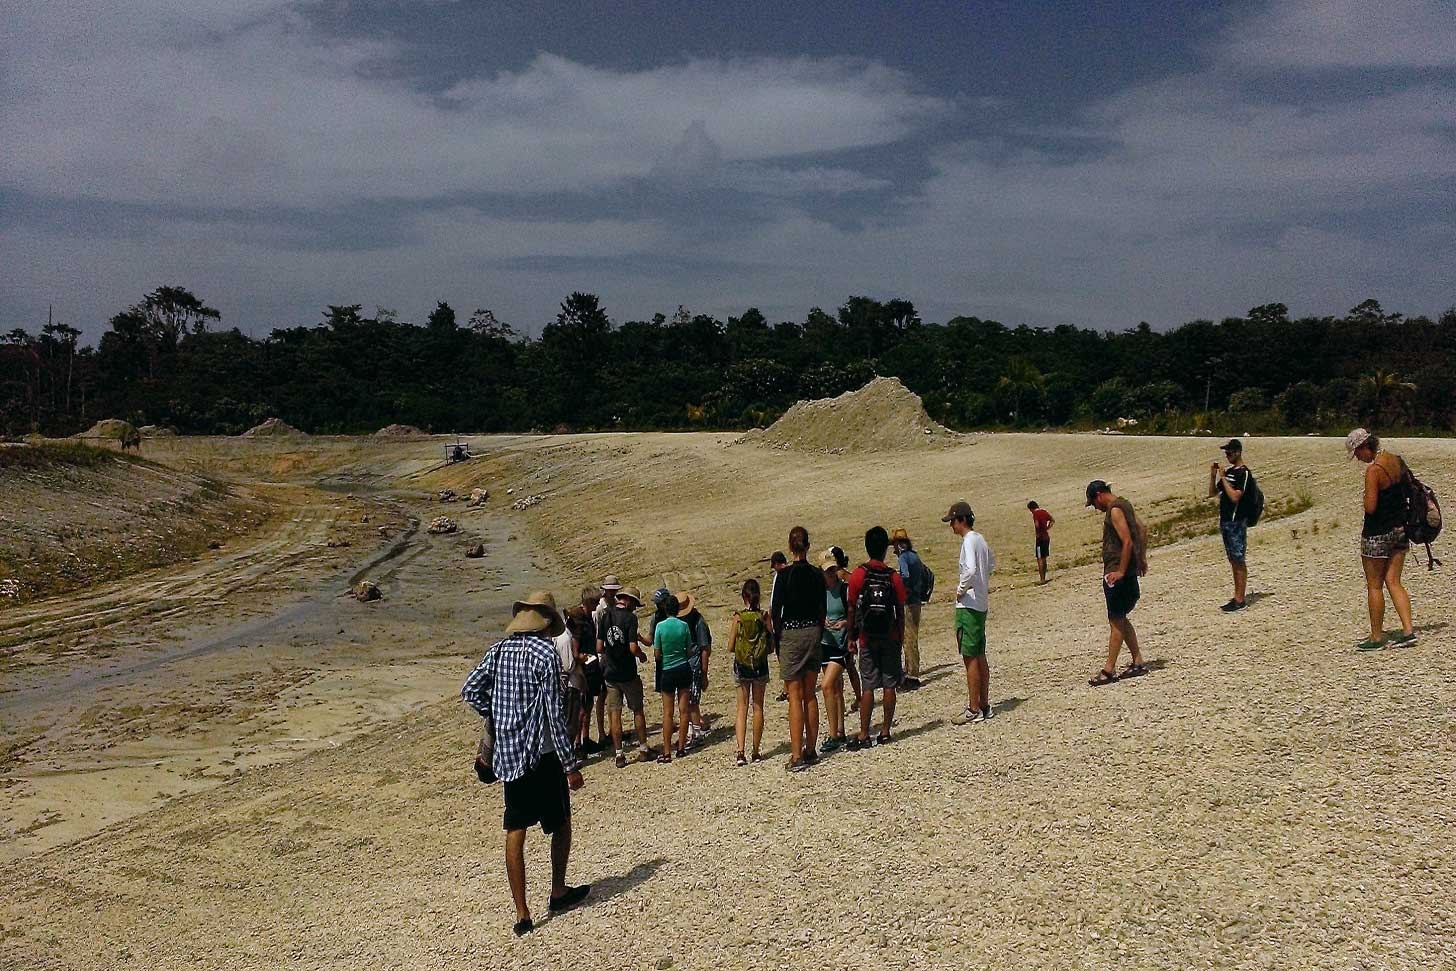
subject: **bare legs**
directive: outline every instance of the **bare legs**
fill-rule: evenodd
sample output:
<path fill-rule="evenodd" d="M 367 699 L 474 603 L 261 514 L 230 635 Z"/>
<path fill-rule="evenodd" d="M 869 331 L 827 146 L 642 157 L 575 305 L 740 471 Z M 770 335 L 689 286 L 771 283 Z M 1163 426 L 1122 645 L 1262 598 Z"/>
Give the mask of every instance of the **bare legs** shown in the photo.
<path fill-rule="evenodd" d="M 1248 571 L 1246 561 L 1230 561 L 1234 585 L 1234 600 L 1241 604 L 1245 602 Z"/>
<path fill-rule="evenodd" d="M 1401 580 L 1406 551 L 1402 550 L 1387 559 L 1361 557 L 1367 587 L 1367 601 L 1370 623 L 1370 641 L 1381 641 L 1384 637 L 1385 592 L 1388 590 L 1404 633 L 1413 632 L 1412 613 L 1408 594 Z"/>
<path fill-rule="evenodd" d="M 524 848 L 526 829 L 508 831 L 506 835 L 506 865 L 508 880 L 518 922 L 531 917 L 526 898 Z"/>
<path fill-rule="evenodd" d="M 1133 665 L 1141 665 L 1143 661 L 1132 619 L 1126 618 L 1109 620 L 1110 629 L 1108 655 L 1104 671 L 1112 674 L 1116 674 L 1116 665 L 1122 644 L 1125 642 L 1130 651 Z"/>
<path fill-rule="evenodd" d="M 822 671 L 821 684 L 825 705 L 828 710 L 829 737 L 837 739 L 845 735 L 844 720 L 843 691 L 843 666 L 836 662 L 829 662 Z"/>
<path fill-rule="evenodd" d="M 860 741 L 868 741 L 874 705 L 874 689 L 866 687 L 862 691 L 860 697 Z M 893 720 L 897 697 L 895 688 L 885 687 L 882 692 L 882 737 L 888 737 Z"/>
<path fill-rule="evenodd" d="M 962 657 L 966 675 L 968 695 L 968 708 L 973 711 L 984 711 L 989 708 L 989 684 L 990 678 L 989 665 L 984 655 L 976 658 Z"/>
<path fill-rule="evenodd" d="M 819 715 L 817 695 L 815 690 L 817 679 L 815 672 L 810 670 L 794 680 L 785 682 L 785 690 L 788 696 L 789 710 L 790 754 L 791 764 L 798 764 L 806 749 L 811 752 L 816 749 L 819 724 Z"/>
<path fill-rule="evenodd" d="M 661 693 L 663 704 L 662 732 L 663 738 L 663 756 L 669 755 L 673 750 L 673 739 L 674 731 L 679 736 L 677 749 L 682 752 L 686 747 L 689 728 L 688 711 L 688 692 L 683 690 L 673 693 Z"/>
<path fill-rule="evenodd" d="M 752 731 L 752 753 L 755 758 L 759 755 L 764 726 L 764 700 L 766 684 L 760 681 L 742 682 L 737 685 L 738 704 L 736 714 L 736 733 L 737 753 L 741 755 L 745 753 L 745 745 L 748 728 L 748 713 L 751 704 L 753 718 Z"/>

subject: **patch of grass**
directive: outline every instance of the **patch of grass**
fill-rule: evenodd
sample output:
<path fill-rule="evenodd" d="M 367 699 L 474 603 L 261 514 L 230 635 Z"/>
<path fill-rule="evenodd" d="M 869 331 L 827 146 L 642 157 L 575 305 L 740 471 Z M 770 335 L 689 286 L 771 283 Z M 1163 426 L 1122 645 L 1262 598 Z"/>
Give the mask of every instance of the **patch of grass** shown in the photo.
<path fill-rule="evenodd" d="M 33 444 L 0 447 L 0 470 L 15 469 L 37 469 L 61 466 L 87 468 L 93 468 L 114 463 L 120 458 L 117 452 L 77 442 L 46 442 Z"/>
<path fill-rule="evenodd" d="M 1190 539 L 1219 534 L 1219 524 L 1216 507 L 1211 508 L 1210 500 L 1179 500 L 1175 497 L 1150 502 L 1148 514 L 1142 517 L 1149 549 L 1155 549 Z M 1266 499 L 1265 509 L 1256 530 L 1275 520 L 1291 517 L 1314 507 L 1313 497 L 1307 489 L 1301 487 L 1294 494 Z M 1101 561 L 1100 547 L 1084 551 L 1071 561 L 1070 566 L 1082 566 Z M 1318 532 L 1317 524 L 1313 531 Z"/>

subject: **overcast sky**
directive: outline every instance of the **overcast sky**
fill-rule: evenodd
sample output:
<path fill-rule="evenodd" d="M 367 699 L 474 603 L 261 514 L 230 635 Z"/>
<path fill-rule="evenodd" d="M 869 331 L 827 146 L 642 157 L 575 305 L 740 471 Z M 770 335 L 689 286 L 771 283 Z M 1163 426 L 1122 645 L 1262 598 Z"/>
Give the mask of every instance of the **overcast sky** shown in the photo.
<path fill-rule="evenodd" d="M 1103 3 L 745 3 L 518 4 L 277 0 L 10 0 L 0 38 L 0 331 L 43 324 L 47 307 L 95 337 L 110 316 L 161 283 L 188 286 L 248 333 L 315 322 L 326 302 L 388 307 L 415 321 L 444 299 L 464 317 L 477 306 L 535 333 L 572 289 L 597 292 L 618 322 L 685 307 L 723 317 L 757 305 L 772 319 L 802 319 L 812 305 L 833 308 L 851 294 L 912 299 L 928 321 L 964 313 L 1035 325 L 1158 326 L 1229 315 L 1278 299 L 1298 313 L 1340 313 L 1368 295 L 1406 313 L 1436 314 L 1456 303 L 1456 10 L 1451 0 Z"/>

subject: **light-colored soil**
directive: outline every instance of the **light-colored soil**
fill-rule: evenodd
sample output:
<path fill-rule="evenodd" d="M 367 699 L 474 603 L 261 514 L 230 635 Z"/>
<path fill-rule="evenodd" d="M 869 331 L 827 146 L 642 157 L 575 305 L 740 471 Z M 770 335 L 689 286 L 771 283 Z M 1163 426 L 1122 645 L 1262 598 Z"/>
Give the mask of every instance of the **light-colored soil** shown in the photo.
<path fill-rule="evenodd" d="M 862 387 L 834 398 L 798 402 L 768 428 L 750 431 L 742 437 L 742 442 L 781 450 L 838 454 L 849 452 L 879 452 L 944 446 L 961 437 L 929 417 L 920 398 L 894 377 L 878 377 Z"/>
<path fill-rule="evenodd" d="M 0 468 L 0 577 L 18 580 L 19 597 L 0 599 L 0 646 L 6 642 L 4 627 L 14 625 L 15 605 L 60 592 L 78 590 L 142 570 L 186 561 L 206 551 L 210 542 L 226 545 L 265 522 L 269 507 L 255 495 L 202 475 L 112 454 L 92 453 L 87 461 L 76 461 L 63 449 L 39 463 Z"/>
<path fill-rule="evenodd" d="M 1407 565 L 1421 641 L 1416 648 L 1360 655 L 1365 597 L 1357 559 L 1359 469 L 1322 438 L 1249 441 L 1247 454 L 1270 500 L 1287 500 L 1286 512 L 1250 534 L 1252 608 L 1232 617 L 1218 613 L 1230 580 L 1217 537 L 1195 527 L 1211 443 L 1188 439 L 991 435 L 942 450 L 876 455 L 798 454 L 731 446 L 735 436 L 630 435 L 476 441 L 486 458 L 435 470 L 429 444 L 320 442 L 317 454 L 289 460 L 256 444 L 176 443 L 233 476 L 252 463 L 260 477 L 347 468 L 349 478 L 390 477 L 399 489 L 487 488 L 546 497 L 529 511 L 463 513 L 498 517 L 484 532 L 486 561 L 438 560 L 420 553 L 382 601 L 350 606 L 381 625 L 358 632 L 353 671 L 412 678 L 391 663 L 423 644 L 437 645 L 439 704 L 284 764 L 249 771 L 67 847 L 0 864 L 0 968 L 1435 968 L 1453 966 L 1450 766 L 1456 762 L 1456 632 L 1449 572 Z M 762 561 L 801 522 L 820 548 L 836 542 L 852 552 L 867 525 L 905 526 L 940 579 L 937 601 L 925 608 L 925 689 L 901 697 L 896 742 L 868 753 L 835 755 L 801 777 L 783 772 L 784 707 L 769 702 L 769 763 L 731 767 L 731 685 L 720 649 L 705 707 L 716 723 L 712 744 L 673 766 L 591 764 L 576 799 L 572 879 L 595 882 L 591 905 L 511 938 L 502 863 L 499 790 L 478 786 L 469 769 L 477 722 L 448 696 L 503 619 L 512 587 L 537 579 L 511 568 L 473 595 L 474 611 L 448 604 L 451 593 L 482 586 L 465 572 L 532 538 L 562 598 L 585 579 L 616 572 L 646 589 L 662 584 L 693 590 L 720 637 L 735 589 L 745 576 L 768 577 Z M 1107 631 L 1097 585 L 1099 517 L 1082 507 L 1082 485 L 1105 477 L 1171 541 L 1155 550 L 1136 618 L 1153 671 L 1147 678 L 1090 690 Z M 958 728 L 949 723 L 965 697 L 959 662 L 949 639 L 956 542 L 939 518 L 956 497 L 971 502 L 1001 565 L 991 590 L 990 657 L 998 717 L 987 725 Z M 233 682 L 224 699 L 186 685 L 221 678 L 223 650 L 196 658 L 221 665 L 185 673 L 155 711 L 111 707 L 66 729 L 78 738 L 125 733 L 136 717 L 152 738 L 165 738 L 210 705 L 277 713 L 276 700 L 299 690 L 286 668 Z M 1393 442 L 1443 496 L 1456 495 L 1456 441 Z M 1053 582 L 1037 587 L 1032 574 L 1027 499 L 1038 499 L 1059 521 L 1053 533 Z M 546 841 L 533 834 L 527 847 L 531 905 L 545 919 Z M 102 790 L 57 813 L 106 802 Z M 276 650 L 273 633 L 246 639 Z M 346 696 L 341 680 L 318 691 Z"/>

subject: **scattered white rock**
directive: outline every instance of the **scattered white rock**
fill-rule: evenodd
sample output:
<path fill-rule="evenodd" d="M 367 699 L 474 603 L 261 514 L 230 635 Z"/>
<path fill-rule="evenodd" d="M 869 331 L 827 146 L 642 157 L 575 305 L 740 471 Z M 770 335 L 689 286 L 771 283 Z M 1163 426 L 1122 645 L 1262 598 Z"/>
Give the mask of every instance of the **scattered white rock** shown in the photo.
<path fill-rule="evenodd" d="M 516 500 L 512 505 L 512 509 L 519 511 L 524 510 L 539 504 L 546 498 L 542 495 L 532 495 Z"/>
<path fill-rule="evenodd" d="M 427 529 L 428 533 L 436 535 L 454 533 L 458 531 L 458 525 L 455 520 L 445 516 L 439 516 L 431 520 Z"/>

